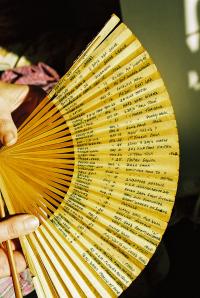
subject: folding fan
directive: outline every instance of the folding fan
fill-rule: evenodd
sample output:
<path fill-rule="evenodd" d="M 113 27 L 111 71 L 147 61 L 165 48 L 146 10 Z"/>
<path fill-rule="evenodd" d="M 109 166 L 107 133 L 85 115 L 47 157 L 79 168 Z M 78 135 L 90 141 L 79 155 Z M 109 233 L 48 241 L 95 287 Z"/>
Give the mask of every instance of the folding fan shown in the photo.
<path fill-rule="evenodd" d="M 55 87 L 20 127 L 17 145 L 0 149 L 0 189 L 10 214 L 21 213 L 30 213 L 38 216 L 41 224 L 37 231 L 20 239 L 24 253 L 32 273 L 35 287 L 39 297 L 90 297 L 117 297 L 128 287 L 144 268 L 155 251 L 166 228 L 173 207 L 178 178 L 179 150 L 176 123 L 168 93 L 157 69 L 139 41 L 123 23 L 117 26 L 119 19 L 114 14 L 108 22 Z"/>

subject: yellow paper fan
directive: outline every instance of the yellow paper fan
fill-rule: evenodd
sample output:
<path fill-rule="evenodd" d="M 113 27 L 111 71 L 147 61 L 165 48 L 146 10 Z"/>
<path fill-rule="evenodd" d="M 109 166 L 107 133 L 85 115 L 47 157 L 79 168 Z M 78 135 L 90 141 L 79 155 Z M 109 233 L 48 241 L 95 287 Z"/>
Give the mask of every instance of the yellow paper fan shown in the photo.
<path fill-rule="evenodd" d="M 37 231 L 20 239 L 25 254 L 34 277 L 34 283 L 39 297 L 90 297 L 115 297 L 120 295 L 142 271 L 155 251 L 166 228 L 172 209 L 177 188 L 179 157 L 178 137 L 173 109 L 165 86 L 155 65 L 139 41 L 123 23 L 117 26 L 119 20 L 114 14 L 109 21 L 93 41 L 75 62 L 71 68 L 19 129 L 19 138 L 17 144 L 11 147 L 2 149 L 0 153 L 0 188 L 10 213 L 27 212 L 40 217 L 41 224 Z"/>

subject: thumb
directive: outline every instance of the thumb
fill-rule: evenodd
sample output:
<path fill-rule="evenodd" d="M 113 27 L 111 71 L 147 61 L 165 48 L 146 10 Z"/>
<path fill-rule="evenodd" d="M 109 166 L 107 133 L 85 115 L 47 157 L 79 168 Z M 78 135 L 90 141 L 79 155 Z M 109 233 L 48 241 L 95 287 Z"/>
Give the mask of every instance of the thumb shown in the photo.
<path fill-rule="evenodd" d="M 17 129 L 14 123 L 10 111 L 9 113 L 9 109 L 4 108 L 0 110 L 0 140 L 3 145 L 11 146 L 12 145 L 17 142 Z"/>
<path fill-rule="evenodd" d="M 31 215 L 23 214 L 25 215 L 20 215 L 12 216 L 11 218 L 4 220 L 0 222 L 0 242 L 2 242 L 11 239 L 17 238 L 24 235 L 34 231 L 39 225 L 39 221 L 37 217 Z"/>

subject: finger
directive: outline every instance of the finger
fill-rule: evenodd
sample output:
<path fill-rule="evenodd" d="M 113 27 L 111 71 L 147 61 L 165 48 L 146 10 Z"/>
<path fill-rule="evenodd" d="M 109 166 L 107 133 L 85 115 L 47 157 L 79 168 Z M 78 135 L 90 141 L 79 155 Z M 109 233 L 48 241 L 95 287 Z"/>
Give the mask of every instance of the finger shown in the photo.
<path fill-rule="evenodd" d="M 0 96 L 1 108 L 3 104 L 7 105 L 10 112 L 12 112 L 18 108 L 24 101 L 29 91 L 29 87 L 28 85 L 14 84 L 7 83 L 0 81 Z"/>
<path fill-rule="evenodd" d="M 11 114 L 6 110 L 1 110 L 0 113 L 0 139 L 2 144 L 5 145 L 10 146 L 17 142 L 17 129 L 13 121 Z"/>
<path fill-rule="evenodd" d="M 10 270 L 9 263 L 6 252 L 2 249 L 0 249 L 0 278 L 5 277 L 10 275 Z"/>
<path fill-rule="evenodd" d="M 14 252 L 14 257 L 17 270 L 18 274 L 19 273 L 23 272 L 26 268 L 27 267 L 25 259 L 22 253 L 23 252 L 15 251 Z"/>
<path fill-rule="evenodd" d="M 20 245 L 15 241 L 19 239 L 15 239 L 15 240 L 10 241 L 12 250 L 16 250 L 20 248 Z M 5 243 L 4 241 L 1 245 L 1 246 L 5 251 L 7 248 L 6 241 Z"/>
<path fill-rule="evenodd" d="M 18 237 L 29 233 L 34 231 L 39 225 L 39 221 L 37 217 L 30 215 L 24 214 L 26 215 L 17 215 L 5 220 L 1 221 L 0 224 L 0 242 L 7 241 L 5 240 L 11 239 L 18 238 Z"/>
<path fill-rule="evenodd" d="M 9 263 L 9 261 L 6 253 L 7 252 L 2 249 L 0 249 L 0 278 L 6 277 L 11 275 Z M 19 273 L 23 272 L 26 268 L 26 263 L 24 257 L 22 253 L 17 251 L 14 251 L 14 256 L 17 272 Z"/>

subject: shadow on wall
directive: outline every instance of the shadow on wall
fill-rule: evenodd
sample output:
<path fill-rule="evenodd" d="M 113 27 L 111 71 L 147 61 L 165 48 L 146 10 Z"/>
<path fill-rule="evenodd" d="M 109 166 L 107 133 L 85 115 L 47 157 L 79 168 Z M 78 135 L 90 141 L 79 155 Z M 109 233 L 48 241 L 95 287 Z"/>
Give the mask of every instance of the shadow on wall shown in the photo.
<path fill-rule="evenodd" d="M 199 156 L 200 148 L 200 125 L 199 121 L 200 99 L 200 50 L 199 46 L 200 39 L 199 35 L 200 17 L 200 0 L 188 0 L 182 1 L 178 0 L 164 1 L 156 0 L 152 1 L 144 0 L 136 0 L 132 1 L 126 0 L 121 0 L 122 17 L 124 21 L 135 33 L 151 55 L 163 78 L 169 92 L 175 112 L 178 126 L 180 142 L 181 158 L 179 196 L 185 196 L 199 193 L 200 187 L 200 160 Z"/>

